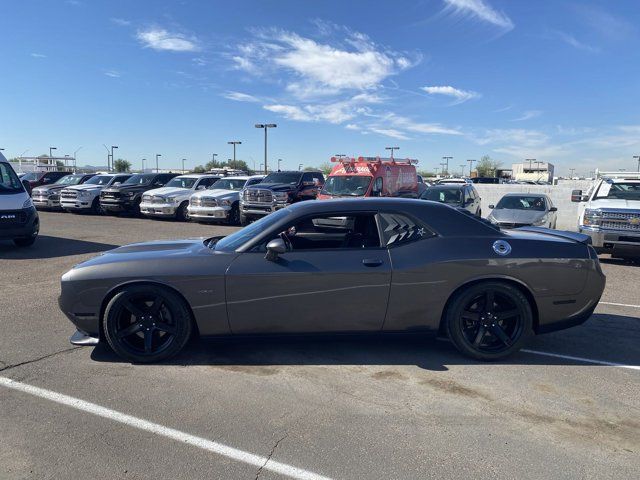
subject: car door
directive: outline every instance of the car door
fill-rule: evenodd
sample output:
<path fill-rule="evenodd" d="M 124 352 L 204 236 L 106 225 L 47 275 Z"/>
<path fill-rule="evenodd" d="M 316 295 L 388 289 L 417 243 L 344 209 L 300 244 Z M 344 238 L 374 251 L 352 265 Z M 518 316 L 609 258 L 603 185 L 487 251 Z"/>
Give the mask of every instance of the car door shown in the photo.
<path fill-rule="evenodd" d="M 232 332 L 237 334 L 260 333 L 344 332 L 355 331 L 379 331 L 383 325 L 388 299 L 391 277 L 391 266 L 387 249 L 381 246 L 375 213 L 336 215 L 323 214 L 292 221 L 287 231 L 294 248 L 272 261 L 265 259 L 265 245 L 269 239 L 249 252 L 241 253 L 231 264 L 226 273 L 227 310 Z"/>

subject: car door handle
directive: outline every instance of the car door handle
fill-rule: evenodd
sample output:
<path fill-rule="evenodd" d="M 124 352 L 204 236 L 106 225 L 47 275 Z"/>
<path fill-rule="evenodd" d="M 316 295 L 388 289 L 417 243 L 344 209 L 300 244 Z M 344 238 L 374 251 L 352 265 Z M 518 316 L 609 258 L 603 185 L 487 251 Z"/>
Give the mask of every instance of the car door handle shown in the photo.
<path fill-rule="evenodd" d="M 368 267 L 375 267 L 379 266 L 383 264 L 383 260 L 379 259 L 363 259 L 362 261 L 363 265 L 367 266 Z"/>

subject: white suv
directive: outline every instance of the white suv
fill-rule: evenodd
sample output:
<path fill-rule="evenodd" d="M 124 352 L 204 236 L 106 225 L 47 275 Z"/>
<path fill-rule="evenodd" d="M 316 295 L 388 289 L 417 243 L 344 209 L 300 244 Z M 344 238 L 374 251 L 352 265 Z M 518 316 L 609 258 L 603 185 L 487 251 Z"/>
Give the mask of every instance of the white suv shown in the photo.
<path fill-rule="evenodd" d="M 595 182 L 585 196 L 581 190 L 574 190 L 570 199 L 574 202 L 580 202 L 578 223 L 579 231 L 591 237 L 593 247 L 600 253 L 610 253 L 615 256 L 622 257 L 636 258 L 640 257 L 640 173 L 635 174 L 626 172 L 600 172 L 601 178 Z"/>
<path fill-rule="evenodd" d="M 235 226 L 240 223 L 240 217 L 239 204 L 241 192 L 245 187 L 260 183 L 263 179 L 265 175 L 256 175 L 254 176 L 235 176 L 222 178 L 207 190 L 201 191 L 192 195 L 189 203 L 188 212 L 190 220 L 202 222 L 209 221 L 224 221 Z"/>
<path fill-rule="evenodd" d="M 190 196 L 197 190 L 204 190 L 220 179 L 220 175 L 200 174 L 188 174 L 175 177 L 162 187 L 148 191 L 143 194 L 140 206 L 140 211 L 143 215 L 151 217 L 172 217 L 182 221 L 186 220 L 188 216 L 187 208 Z"/>
<path fill-rule="evenodd" d="M 74 186 L 63 189 L 60 194 L 60 205 L 64 210 L 74 212 L 87 211 L 96 214 L 101 213 L 100 202 L 100 192 L 104 189 L 112 186 L 116 186 L 126 181 L 132 174 L 99 174 L 86 181 L 84 184 Z"/>

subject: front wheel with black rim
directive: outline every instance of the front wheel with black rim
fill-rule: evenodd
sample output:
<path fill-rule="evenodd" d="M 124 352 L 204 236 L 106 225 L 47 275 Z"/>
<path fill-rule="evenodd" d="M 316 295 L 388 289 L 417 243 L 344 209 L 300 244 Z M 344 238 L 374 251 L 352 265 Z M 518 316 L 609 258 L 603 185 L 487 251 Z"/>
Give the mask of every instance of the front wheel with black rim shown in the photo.
<path fill-rule="evenodd" d="M 188 221 L 189 219 L 188 207 L 189 203 L 188 201 L 184 201 L 178 208 L 176 212 L 176 219 L 179 221 Z"/>
<path fill-rule="evenodd" d="M 232 205 L 232 206 L 227 219 L 227 223 L 234 226 L 236 225 L 240 225 L 241 221 L 241 219 L 239 207 L 238 203 L 236 203 Z"/>
<path fill-rule="evenodd" d="M 505 358 L 519 350 L 532 331 L 533 319 L 531 306 L 525 295 L 517 288 L 509 284 L 500 282 L 483 282 L 461 290 L 451 301 L 445 317 L 447 330 L 449 337 L 460 352 L 472 358 L 485 361 L 498 360 Z"/>
<path fill-rule="evenodd" d="M 251 222 L 249 218 L 241 212 L 239 214 L 239 219 L 240 225 L 244 227 L 245 226 L 249 225 Z"/>
<path fill-rule="evenodd" d="M 170 358 L 182 350 L 191 336 L 193 328 L 191 314 L 184 300 L 176 293 L 166 288 L 153 285 L 137 285 L 124 288 L 111 299 L 106 308 L 103 321 L 105 338 L 113 350 L 124 359 L 138 363 L 156 362 Z"/>

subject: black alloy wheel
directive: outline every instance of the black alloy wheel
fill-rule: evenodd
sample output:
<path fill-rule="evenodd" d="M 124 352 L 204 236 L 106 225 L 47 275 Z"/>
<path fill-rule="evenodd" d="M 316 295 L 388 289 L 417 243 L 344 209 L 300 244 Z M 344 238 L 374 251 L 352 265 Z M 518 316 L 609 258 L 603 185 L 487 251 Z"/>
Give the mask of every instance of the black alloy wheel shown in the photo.
<path fill-rule="evenodd" d="M 227 221 L 229 225 L 240 225 L 241 221 L 240 216 L 239 204 L 238 203 L 234 203 L 231 208 Z"/>
<path fill-rule="evenodd" d="M 102 213 L 102 209 L 97 196 L 93 201 L 91 207 L 91 213 L 95 215 L 98 215 Z"/>
<path fill-rule="evenodd" d="M 156 362 L 173 356 L 183 349 L 191 336 L 192 330 L 192 320 L 190 312 L 183 299 L 176 293 L 168 289 L 153 285 L 137 285 L 125 288 L 114 296 L 108 304 L 105 313 L 103 323 L 105 336 L 109 344 L 117 354 L 128 360 L 139 363 Z"/>
<path fill-rule="evenodd" d="M 529 301 L 517 287 L 501 282 L 484 282 L 463 290 L 453 299 L 447 312 L 447 328 L 450 338 L 458 349 L 466 355 L 479 360 L 498 360 L 506 357 L 520 349 L 522 344 L 530 334 L 532 330 L 533 317 Z"/>
<path fill-rule="evenodd" d="M 178 208 L 176 214 L 176 219 L 180 221 L 188 221 L 189 219 L 188 208 L 189 202 L 185 200 Z"/>

